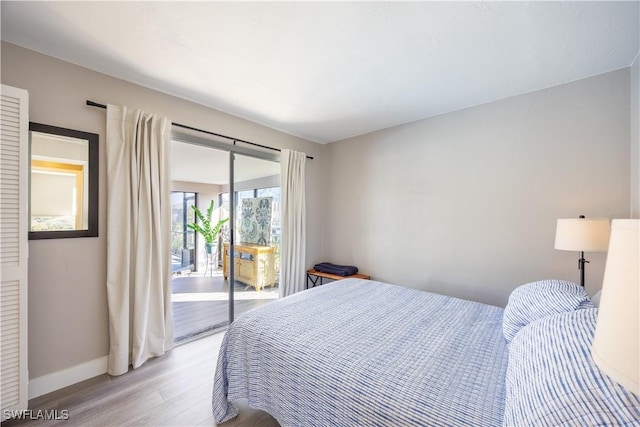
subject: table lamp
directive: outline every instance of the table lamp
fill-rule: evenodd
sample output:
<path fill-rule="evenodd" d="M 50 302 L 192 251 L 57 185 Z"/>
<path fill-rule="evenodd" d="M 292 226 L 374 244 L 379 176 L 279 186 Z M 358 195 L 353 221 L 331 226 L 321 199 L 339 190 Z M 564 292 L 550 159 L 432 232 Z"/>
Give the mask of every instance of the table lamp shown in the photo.
<path fill-rule="evenodd" d="M 580 272 L 580 286 L 584 286 L 585 264 L 589 262 L 584 257 L 584 252 L 606 252 L 608 247 L 610 232 L 610 223 L 609 219 L 587 219 L 582 215 L 578 218 L 558 219 L 557 224 L 555 242 L 555 249 L 581 252 L 578 262 L 578 268 Z"/>
<path fill-rule="evenodd" d="M 597 366 L 608 376 L 634 394 L 640 396 L 640 314 L 640 219 L 616 219 L 612 221 L 611 238 L 606 264 L 595 335 L 592 347 L 592 357 Z"/>

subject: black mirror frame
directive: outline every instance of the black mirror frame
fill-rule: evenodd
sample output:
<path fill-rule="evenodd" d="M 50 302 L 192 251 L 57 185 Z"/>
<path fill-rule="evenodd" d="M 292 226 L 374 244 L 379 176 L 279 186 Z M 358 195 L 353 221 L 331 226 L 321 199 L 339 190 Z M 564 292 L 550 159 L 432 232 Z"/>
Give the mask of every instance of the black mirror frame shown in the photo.
<path fill-rule="evenodd" d="M 88 164 L 89 168 L 88 181 L 88 229 L 84 230 L 39 231 L 28 231 L 28 238 L 30 240 L 68 238 L 89 237 L 98 237 L 98 223 L 99 199 L 98 194 L 99 188 L 98 184 L 99 176 L 99 135 L 97 134 L 32 122 L 29 122 L 29 130 L 39 132 L 82 139 L 88 141 Z M 31 154 L 29 154 L 29 171 L 31 167 Z"/>

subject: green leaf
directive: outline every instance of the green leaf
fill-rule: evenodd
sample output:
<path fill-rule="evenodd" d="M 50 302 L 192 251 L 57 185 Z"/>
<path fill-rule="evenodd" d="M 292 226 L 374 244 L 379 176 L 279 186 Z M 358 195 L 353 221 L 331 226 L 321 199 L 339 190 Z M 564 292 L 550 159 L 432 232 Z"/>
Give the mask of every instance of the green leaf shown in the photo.
<path fill-rule="evenodd" d="M 206 243 L 213 244 L 222 227 L 230 218 L 221 219 L 212 227 L 214 208 L 214 200 L 212 200 L 206 212 L 206 217 L 203 213 L 197 206 L 193 205 L 191 206 L 194 211 L 196 218 L 196 222 L 187 224 L 187 227 L 192 230 L 201 234 L 205 240 Z"/>

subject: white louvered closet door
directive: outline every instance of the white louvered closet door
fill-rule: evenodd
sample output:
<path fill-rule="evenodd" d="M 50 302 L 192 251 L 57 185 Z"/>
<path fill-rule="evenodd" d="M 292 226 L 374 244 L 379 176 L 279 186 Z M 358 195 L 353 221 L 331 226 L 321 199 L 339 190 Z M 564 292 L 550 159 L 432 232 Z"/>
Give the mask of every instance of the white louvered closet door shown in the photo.
<path fill-rule="evenodd" d="M 0 328 L 1 340 L 0 344 L 1 374 L 0 380 L 2 419 L 9 417 L 11 410 L 26 409 L 28 401 L 27 342 L 27 299 L 28 215 L 28 93 L 24 90 L 2 85 L 0 93 L 0 242 Z"/>

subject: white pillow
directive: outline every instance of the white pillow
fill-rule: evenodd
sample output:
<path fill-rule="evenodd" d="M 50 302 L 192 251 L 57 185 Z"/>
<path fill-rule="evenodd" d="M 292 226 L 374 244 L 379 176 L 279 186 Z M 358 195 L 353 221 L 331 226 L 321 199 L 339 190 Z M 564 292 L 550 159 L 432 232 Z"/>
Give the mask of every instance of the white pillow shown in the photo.
<path fill-rule="evenodd" d="M 535 321 L 523 328 L 514 338 L 509 347 L 509 360 L 505 380 L 505 408 L 503 426 L 638 426 L 640 422 L 640 398 L 613 381 L 596 366 L 591 356 L 591 348 L 597 317 L 597 309 L 586 309 L 552 315 Z"/>
<path fill-rule="evenodd" d="M 535 320 L 558 313 L 577 310 L 583 308 L 592 308 L 593 304 L 584 288 L 570 282 L 559 280 L 543 280 L 522 285 L 515 289 L 510 295 L 503 317 L 503 334 L 509 343 L 520 329 Z"/>
<path fill-rule="evenodd" d="M 596 308 L 598 308 L 600 304 L 600 302 L 601 294 L 602 290 L 600 290 L 590 298 Z"/>

